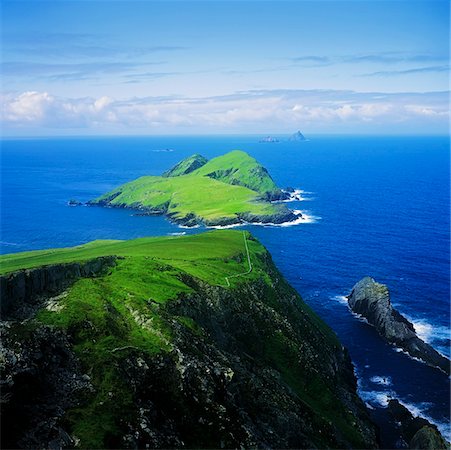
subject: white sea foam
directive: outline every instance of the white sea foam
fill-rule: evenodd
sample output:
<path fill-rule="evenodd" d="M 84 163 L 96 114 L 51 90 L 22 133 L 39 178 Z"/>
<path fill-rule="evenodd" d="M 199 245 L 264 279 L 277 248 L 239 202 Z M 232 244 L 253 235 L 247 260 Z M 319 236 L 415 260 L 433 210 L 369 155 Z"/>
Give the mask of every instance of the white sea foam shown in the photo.
<path fill-rule="evenodd" d="M 433 325 L 429 323 L 422 319 L 421 320 L 409 319 L 413 324 L 416 332 L 419 337 L 426 342 L 430 343 L 435 340 L 451 340 L 451 330 L 445 326 L 441 326 Z"/>
<path fill-rule="evenodd" d="M 297 201 L 309 201 L 313 199 L 305 196 L 307 195 L 311 195 L 314 193 L 312 192 L 305 191 L 301 189 L 295 189 L 295 190 L 291 192 L 283 191 L 290 195 L 288 199 L 282 200 L 278 200 L 271 202 L 274 203 L 287 203 Z"/>
<path fill-rule="evenodd" d="M 359 394 L 362 399 L 367 403 L 374 407 L 378 407 L 387 408 L 389 400 L 394 399 L 394 392 L 382 391 L 369 391 L 359 390 Z"/>
<path fill-rule="evenodd" d="M 310 214 L 305 211 L 301 210 L 291 210 L 297 216 L 296 220 L 279 223 L 263 222 L 239 222 L 227 225 L 219 225 L 207 226 L 204 228 L 215 229 L 224 229 L 233 228 L 246 225 L 270 226 L 273 227 L 286 227 L 309 223 L 315 223 L 322 218 Z M 189 229 L 194 228 L 199 228 L 201 225 L 190 226 L 178 225 L 179 228 Z"/>
<path fill-rule="evenodd" d="M 376 407 L 386 408 L 388 406 L 388 402 L 392 399 L 397 399 L 401 405 L 402 405 L 415 417 L 421 417 L 427 420 L 431 423 L 437 426 L 442 435 L 449 441 L 451 440 L 451 424 L 447 421 L 440 421 L 433 418 L 427 413 L 433 404 L 429 402 L 408 403 L 398 398 L 396 392 L 391 390 L 389 391 L 366 391 L 361 389 L 361 383 L 358 379 L 358 393 L 365 403 L 370 409 L 374 409 Z M 376 376 L 371 378 L 371 382 L 375 378 L 380 378 Z"/>
<path fill-rule="evenodd" d="M 451 424 L 448 422 L 443 421 L 443 422 L 433 419 L 427 412 L 433 404 L 429 402 L 423 402 L 415 404 L 405 402 L 399 399 L 398 398 L 399 403 L 405 407 L 415 417 L 421 417 L 436 425 L 439 430 L 446 440 L 451 441 Z"/>
<path fill-rule="evenodd" d="M 174 232 L 172 233 L 168 233 L 168 235 L 175 236 L 179 236 L 186 235 L 186 232 Z"/>
<path fill-rule="evenodd" d="M 178 225 L 179 228 L 186 229 L 190 229 L 199 228 L 200 226 L 201 225 L 188 226 L 182 225 Z"/>
<path fill-rule="evenodd" d="M 321 218 L 305 213 L 305 211 L 297 210 L 292 211 L 298 218 L 292 221 L 285 222 L 281 223 L 252 223 L 258 225 L 268 226 L 281 227 L 286 227 L 293 226 L 306 223 L 314 223 Z"/>
<path fill-rule="evenodd" d="M 352 310 L 348 305 L 349 310 L 354 317 L 360 321 L 365 323 L 371 326 L 374 326 L 368 322 L 368 321 L 364 316 L 353 311 Z"/>
<path fill-rule="evenodd" d="M 332 300 L 336 301 L 341 304 L 346 305 L 349 310 L 349 311 L 354 317 L 360 321 L 372 326 L 364 316 L 360 314 L 353 311 L 352 310 L 349 305 L 348 301 L 347 296 L 341 295 L 336 295 L 329 298 L 333 299 Z"/>
<path fill-rule="evenodd" d="M 414 326 L 415 331 L 420 338 L 431 345 L 446 357 L 449 357 L 450 353 L 451 329 L 445 326 L 436 325 L 431 324 L 424 319 L 416 319 L 404 314 L 406 317 Z"/>
<path fill-rule="evenodd" d="M 411 359 L 421 363 L 426 364 L 426 362 L 419 358 L 415 357 L 411 355 L 405 350 L 401 348 L 394 346 L 392 348 L 395 352 L 404 354 Z"/>
<path fill-rule="evenodd" d="M 389 386 L 392 384 L 391 377 L 387 376 L 374 376 L 370 378 L 370 381 L 376 384 L 384 386 Z"/>
<path fill-rule="evenodd" d="M 10 242 L 2 241 L 0 241 L 0 245 L 9 246 L 19 246 L 19 244 Z"/>
<path fill-rule="evenodd" d="M 233 224 L 227 225 L 223 225 L 209 226 L 206 228 L 219 229 L 224 229 L 237 228 L 235 227 L 246 225 L 246 223 L 235 223 Z"/>
<path fill-rule="evenodd" d="M 346 296 L 342 295 L 334 295 L 336 296 L 332 296 L 331 299 L 336 301 L 340 303 L 341 304 L 348 306 L 348 301 Z"/>

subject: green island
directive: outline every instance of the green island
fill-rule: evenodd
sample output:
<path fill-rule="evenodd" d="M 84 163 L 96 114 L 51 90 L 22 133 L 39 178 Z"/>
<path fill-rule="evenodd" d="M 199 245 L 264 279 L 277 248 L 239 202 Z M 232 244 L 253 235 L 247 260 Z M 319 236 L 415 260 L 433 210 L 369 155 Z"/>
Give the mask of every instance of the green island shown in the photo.
<path fill-rule="evenodd" d="M 278 188 L 266 169 L 253 158 L 243 151 L 235 150 L 209 161 L 201 155 L 196 154 L 180 162 L 161 176 L 145 176 L 120 186 L 87 204 L 92 205 L 136 209 L 145 214 L 164 214 L 171 220 L 182 225 L 190 227 L 199 225 L 214 226 L 224 226 L 242 223 L 268 223 L 277 224 L 294 221 L 300 217 L 284 205 L 272 202 L 289 199 L 290 193 Z"/>
<path fill-rule="evenodd" d="M 128 241 L 96 241 L 76 247 L 35 251 L 0 256 L 3 331 L 0 364 L 5 381 L 2 388 L 4 425 L 8 431 L 1 447 L 42 448 L 246 448 L 376 448 L 376 434 L 363 403 L 356 394 L 356 382 L 349 356 L 332 331 L 302 300 L 277 269 L 266 249 L 247 232 L 235 230 L 217 230 L 193 235 L 142 238 Z"/>

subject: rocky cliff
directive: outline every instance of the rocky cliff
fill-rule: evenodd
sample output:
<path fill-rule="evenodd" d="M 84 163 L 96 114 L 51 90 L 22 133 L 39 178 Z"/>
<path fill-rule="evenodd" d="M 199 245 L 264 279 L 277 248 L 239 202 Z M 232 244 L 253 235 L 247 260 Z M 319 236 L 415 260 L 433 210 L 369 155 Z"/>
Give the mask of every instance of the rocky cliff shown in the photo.
<path fill-rule="evenodd" d="M 41 307 L 41 301 L 44 297 L 48 297 L 56 294 L 62 291 L 80 278 L 100 275 L 115 264 L 116 257 L 112 256 L 100 257 L 79 263 L 75 262 L 66 264 L 61 264 L 47 265 L 33 269 L 17 271 L 6 275 L 0 276 L 0 310 L 2 320 L 28 318 L 34 309 Z"/>
<path fill-rule="evenodd" d="M 367 319 L 369 323 L 375 327 L 381 336 L 391 343 L 401 348 L 407 352 L 412 356 L 420 359 L 430 365 L 438 368 L 450 375 L 450 361 L 417 336 L 413 324 L 398 312 L 391 304 L 389 291 L 386 285 L 375 282 L 375 280 L 369 277 L 365 277 L 354 286 L 348 298 L 348 302 L 352 311 L 361 315 Z"/>
<path fill-rule="evenodd" d="M 330 329 L 308 308 L 275 268 L 269 255 L 260 244 L 250 238 L 243 253 L 232 251 L 229 256 L 210 256 L 211 266 L 206 266 L 205 252 L 191 262 L 167 258 L 178 255 L 185 241 L 194 253 L 211 243 L 210 253 L 222 248 L 220 237 L 228 240 L 223 252 L 230 252 L 235 238 L 237 249 L 244 236 L 236 232 L 216 232 L 206 235 L 148 241 L 138 239 L 132 253 L 130 243 L 117 243 L 116 247 L 131 255 L 115 259 L 115 264 L 95 277 L 39 285 L 39 309 L 28 309 L 28 318 L 2 321 L 3 335 L 0 355 L 2 395 L 2 448 L 373 448 L 377 447 L 376 434 L 363 403 L 356 394 L 356 382 L 349 356 Z M 209 281 L 211 272 L 224 266 L 229 273 L 235 265 L 247 267 L 247 256 L 252 263 L 251 271 L 231 279 L 227 287 Z M 5 292 L 23 292 L 14 288 L 17 274 L 4 277 Z M 33 290 L 25 289 L 28 294 L 11 297 L 10 303 L 26 303 Z M 66 265 L 61 265 L 65 274 L 73 276 Z M 174 288 L 177 295 L 167 295 Z"/>
<path fill-rule="evenodd" d="M 404 407 L 397 399 L 391 399 L 388 404 L 388 408 L 391 414 L 400 427 L 402 436 L 406 446 L 410 449 L 436 450 L 449 449 L 448 445 L 441 435 L 437 427 L 425 419 L 420 417 L 414 417 L 407 408 Z"/>

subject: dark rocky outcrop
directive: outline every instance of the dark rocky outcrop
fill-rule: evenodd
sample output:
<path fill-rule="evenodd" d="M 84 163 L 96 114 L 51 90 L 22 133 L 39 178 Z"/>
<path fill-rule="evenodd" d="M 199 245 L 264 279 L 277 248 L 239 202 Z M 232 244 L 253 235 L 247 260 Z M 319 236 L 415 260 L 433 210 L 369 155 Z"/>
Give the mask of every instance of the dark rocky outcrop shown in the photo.
<path fill-rule="evenodd" d="M 388 342 L 400 347 L 414 357 L 420 359 L 430 365 L 438 368 L 450 375 L 450 361 L 417 336 L 413 325 L 392 306 L 389 293 L 387 286 L 376 282 L 371 277 L 365 277 L 354 286 L 348 298 L 348 303 L 352 311 L 365 317 L 369 323 L 375 327 L 381 336 L 385 338 Z"/>
<path fill-rule="evenodd" d="M 73 438 L 64 430 L 63 417 L 67 409 L 76 406 L 82 395 L 88 395 L 92 390 L 89 376 L 82 373 L 79 362 L 65 333 L 46 326 L 40 326 L 34 323 L 2 322 L 0 326 L 2 334 L 2 341 L 0 347 L 1 426 L 1 448 L 47 448 L 52 449 L 73 448 L 75 443 Z"/>
<path fill-rule="evenodd" d="M 256 215 L 243 213 L 238 216 L 243 222 L 254 223 L 277 224 L 285 223 L 294 221 L 298 219 L 299 215 L 294 214 L 292 210 L 284 209 L 277 214 L 260 216 Z"/>
<path fill-rule="evenodd" d="M 82 206 L 83 204 L 84 203 L 76 199 L 70 199 L 68 202 L 68 206 Z"/>
<path fill-rule="evenodd" d="M 227 217 L 216 219 L 213 221 L 203 220 L 194 214 L 189 214 L 183 217 L 177 217 L 169 213 L 167 215 L 170 220 L 180 225 L 188 227 L 193 227 L 203 225 L 208 226 L 227 226 L 239 224 L 253 223 L 258 224 L 280 224 L 295 221 L 302 215 L 300 214 L 296 214 L 287 208 L 281 208 L 279 212 L 275 214 L 258 215 L 247 213 L 238 213 L 236 217 Z"/>
<path fill-rule="evenodd" d="M 401 434 L 404 441 L 409 449 L 438 450 L 447 449 L 449 448 L 436 426 L 432 424 L 426 419 L 419 417 L 414 417 L 407 408 L 402 405 L 397 399 L 391 399 L 388 404 L 388 408 L 396 422 L 400 423 Z"/>
<path fill-rule="evenodd" d="M 129 448 L 207 448 L 377 448 L 375 430 L 360 399 L 356 395 L 356 382 L 348 353 L 340 346 L 334 347 L 306 314 L 299 307 L 297 294 L 280 279 L 275 279 L 274 292 L 262 281 L 246 283 L 231 291 L 204 283 L 188 276 L 182 281 L 194 289 L 195 293 L 183 295 L 159 309 L 160 315 L 170 323 L 173 340 L 171 352 L 151 357 L 135 349 L 124 356 L 120 371 L 132 390 L 137 413 L 136 419 L 130 418 L 115 442 L 116 446 Z M 346 432 L 341 428 L 316 405 L 314 396 L 307 403 L 308 393 L 317 382 L 319 397 L 331 388 L 336 396 L 331 411 L 338 416 L 345 407 L 351 425 Z M 189 328 L 174 318 L 188 318 Z M 354 442 L 348 433 L 354 434 Z"/>
<path fill-rule="evenodd" d="M 40 307 L 42 302 L 42 297 L 49 296 L 57 294 L 65 289 L 78 279 L 84 277 L 91 277 L 100 275 L 115 264 L 116 256 L 107 256 L 93 259 L 85 262 L 61 264 L 42 266 L 34 269 L 20 270 L 0 277 L 1 320 L 19 319 L 23 319 L 31 315 L 31 313 Z"/>

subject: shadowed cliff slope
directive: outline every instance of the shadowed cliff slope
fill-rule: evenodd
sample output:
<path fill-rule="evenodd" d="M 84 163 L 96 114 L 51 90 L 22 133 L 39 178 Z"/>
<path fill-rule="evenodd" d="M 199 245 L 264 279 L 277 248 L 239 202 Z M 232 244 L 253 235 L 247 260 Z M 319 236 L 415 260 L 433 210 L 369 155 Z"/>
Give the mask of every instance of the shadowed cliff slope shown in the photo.
<path fill-rule="evenodd" d="M 139 239 L 133 241 L 97 242 L 74 248 L 1 256 L 2 266 L 45 271 L 45 262 L 66 264 L 115 255 L 114 263 L 47 294 L 28 291 L 27 298 L 36 294 L 37 310 L 29 311 L 28 319 L 2 321 L 4 336 L 1 354 L 3 397 L 5 401 L 2 411 L 2 447 L 30 448 L 55 446 L 89 448 L 250 448 L 376 448 L 375 432 L 363 404 L 356 394 L 356 382 L 348 355 L 334 334 L 307 306 L 281 276 L 264 247 L 244 231 L 216 231 L 193 236 Z M 8 284 L 15 276 L 4 270 L 2 282 Z M 12 297 L 9 304 L 28 300 Z"/>

